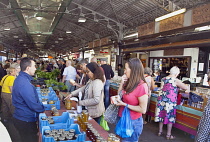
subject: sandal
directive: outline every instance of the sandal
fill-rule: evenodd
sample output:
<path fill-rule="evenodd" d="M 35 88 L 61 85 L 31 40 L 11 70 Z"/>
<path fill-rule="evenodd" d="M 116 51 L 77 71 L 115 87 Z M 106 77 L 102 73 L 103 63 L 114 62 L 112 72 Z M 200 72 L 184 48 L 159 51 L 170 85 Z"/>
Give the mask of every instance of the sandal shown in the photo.
<path fill-rule="evenodd" d="M 144 121 L 144 124 L 147 124 L 147 121 Z"/>
<path fill-rule="evenodd" d="M 177 137 L 170 135 L 166 135 L 166 139 L 169 140 L 173 140 Z"/>
<path fill-rule="evenodd" d="M 160 132 L 159 131 L 158 136 L 162 136 L 162 134 L 164 133 Z"/>

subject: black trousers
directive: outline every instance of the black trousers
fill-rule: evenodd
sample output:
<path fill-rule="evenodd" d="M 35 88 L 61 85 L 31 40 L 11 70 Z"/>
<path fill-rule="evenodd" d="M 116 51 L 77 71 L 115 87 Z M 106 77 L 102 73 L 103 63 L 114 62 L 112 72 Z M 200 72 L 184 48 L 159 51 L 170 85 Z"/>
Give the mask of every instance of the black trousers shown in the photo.
<path fill-rule="evenodd" d="M 13 117 L 13 121 L 15 126 L 19 133 L 21 138 L 21 142 L 38 142 L 38 134 L 37 136 L 38 130 L 36 122 L 27 122 L 19 120 Z"/>

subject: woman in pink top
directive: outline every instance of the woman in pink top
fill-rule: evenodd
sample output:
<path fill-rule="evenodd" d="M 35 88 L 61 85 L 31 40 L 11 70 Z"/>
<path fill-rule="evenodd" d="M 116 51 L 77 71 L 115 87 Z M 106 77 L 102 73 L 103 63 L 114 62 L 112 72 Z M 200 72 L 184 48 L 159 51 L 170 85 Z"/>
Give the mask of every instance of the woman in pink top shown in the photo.
<path fill-rule="evenodd" d="M 128 105 L 128 107 L 130 111 L 131 118 L 134 130 L 133 135 L 129 138 L 125 138 L 121 141 L 124 142 L 138 142 L 139 137 L 143 129 L 143 123 L 142 114 L 145 114 L 147 109 L 148 93 L 148 87 L 145 80 L 144 75 L 144 69 L 140 60 L 136 58 L 130 58 L 127 63 L 126 61 L 124 75 L 122 76 L 122 80 L 119 88 L 118 91 L 122 91 L 123 95 L 122 97 L 122 101 L 118 99 L 117 102 L 119 102 L 115 105 L 121 106 L 119 110 L 119 115 L 121 118 L 124 107 L 124 106 Z"/>

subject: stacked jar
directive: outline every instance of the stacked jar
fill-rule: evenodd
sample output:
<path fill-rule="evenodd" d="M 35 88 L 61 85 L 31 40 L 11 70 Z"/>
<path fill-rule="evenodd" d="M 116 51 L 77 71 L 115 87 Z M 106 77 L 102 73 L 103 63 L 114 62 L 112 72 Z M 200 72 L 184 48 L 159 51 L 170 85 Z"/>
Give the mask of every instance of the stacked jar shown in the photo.
<path fill-rule="evenodd" d="M 116 137 L 116 135 L 112 133 L 111 132 L 108 136 L 108 138 L 107 142 L 120 142 L 120 139 Z"/>
<path fill-rule="evenodd" d="M 71 110 L 72 106 L 71 104 L 71 100 L 67 99 L 66 98 L 65 105 L 65 106 L 67 110 Z"/>
<path fill-rule="evenodd" d="M 53 116 L 59 116 L 59 112 L 53 104 L 51 107 L 51 112 Z"/>

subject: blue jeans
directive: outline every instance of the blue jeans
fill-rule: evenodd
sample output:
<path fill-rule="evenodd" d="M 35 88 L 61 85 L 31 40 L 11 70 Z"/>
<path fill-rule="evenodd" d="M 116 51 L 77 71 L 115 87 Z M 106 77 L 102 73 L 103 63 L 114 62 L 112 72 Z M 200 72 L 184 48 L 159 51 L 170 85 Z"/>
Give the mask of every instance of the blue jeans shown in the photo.
<path fill-rule="evenodd" d="M 132 120 L 132 124 L 134 129 L 134 131 L 131 137 L 122 139 L 122 142 L 138 142 L 138 140 L 142 132 L 143 128 L 143 118 L 141 117 L 135 120 Z"/>
<path fill-rule="evenodd" d="M 65 84 L 67 87 L 67 92 L 73 92 L 75 90 L 75 86 L 72 86 L 69 81 L 68 79 L 67 81 L 66 79 Z"/>
<path fill-rule="evenodd" d="M 109 106 L 110 102 L 109 90 L 110 84 L 110 80 L 106 80 L 104 87 L 104 101 L 105 109 Z"/>

